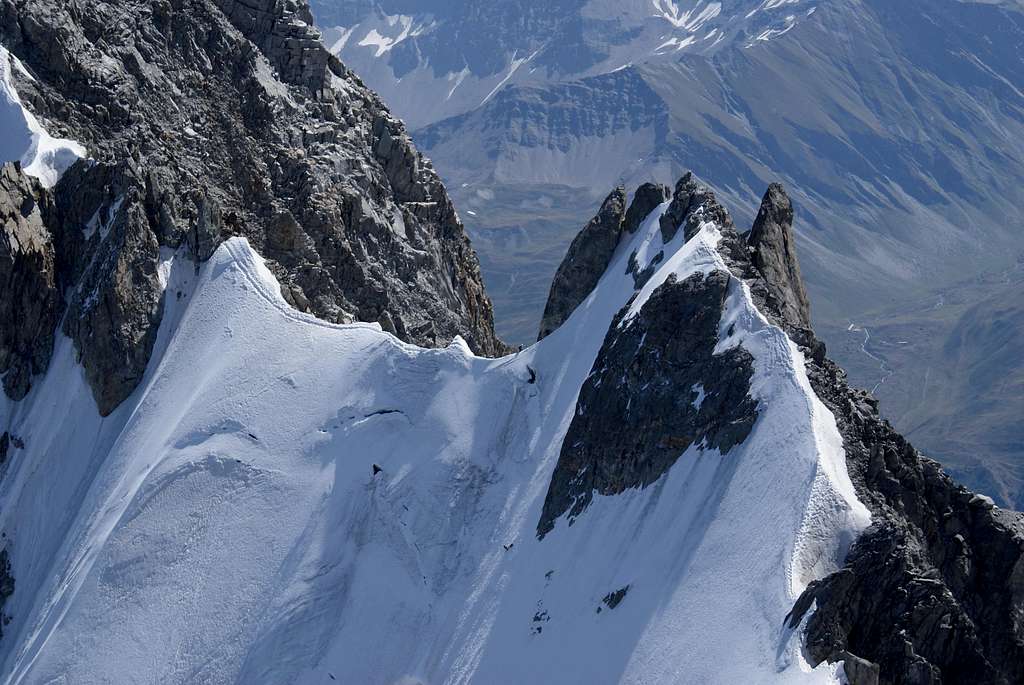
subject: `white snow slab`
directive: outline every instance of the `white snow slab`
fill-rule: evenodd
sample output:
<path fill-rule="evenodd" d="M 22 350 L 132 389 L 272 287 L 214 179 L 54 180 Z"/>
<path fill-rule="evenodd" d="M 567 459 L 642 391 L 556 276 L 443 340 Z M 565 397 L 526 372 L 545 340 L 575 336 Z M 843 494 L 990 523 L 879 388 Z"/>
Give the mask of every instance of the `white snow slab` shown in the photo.
<path fill-rule="evenodd" d="M 559 331 L 519 354 L 496 360 L 473 357 L 461 339 L 438 351 L 404 344 L 373 325 L 331 325 L 287 307 L 269 270 L 242 239 L 227 241 L 199 271 L 181 257 L 163 263 L 168 296 L 157 348 L 141 388 L 107 420 L 98 418 L 67 339 L 60 342 L 50 373 L 24 402 L 0 406 L 27 444 L 0 482 L 0 513 L 19 584 L 6 609 L 14 618 L 0 643 L 5 683 L 349 683 L 838 682 L 838 667 L 808 667 L 797 636 L 783 629 L 784 618 L 805 584 L 833 569 L 869 516 L 853 493 L 835 420 L 810 389 L 799 350 L 755 309 L 746 287 L 736 281 L 721 325 L 755 357 L 754 393 L 761 414 L 748 440 L 725 456 L 693 446 L 650 488 L 596 499 L 571 527 L 563 520 L 540 542 L 535 536 L 540 510 L 578 395 L 615 314 L 634 291 L 625 266 L 634 249 L 642 266 L 664 248 L 666 257 L 633 306 L 638 308 L 665 277 L 722 268 L 717 227 L 707 222 L 692 240 L 662 245 L 658 223 L 664 204 L 624 243 L 596 289 Z M 627 596 L 613 611 L 602 604 L 603 596 L 629 585 Z"/>
<path fill-rule="evenodd" d="M 53 137 L 46 131 L 38 120 L 22 103 L 15 88 L 12 77 L 12 70 L 17 69 L 27 78 L 31 77 L 17 58 L 0 45 L 0 162 L 19 161 L 26 173 L 37 178 L 46 187 L 54 186 L 64 171 L 76 161 L 86 156 L 86 149 L 75 141 Z"/>

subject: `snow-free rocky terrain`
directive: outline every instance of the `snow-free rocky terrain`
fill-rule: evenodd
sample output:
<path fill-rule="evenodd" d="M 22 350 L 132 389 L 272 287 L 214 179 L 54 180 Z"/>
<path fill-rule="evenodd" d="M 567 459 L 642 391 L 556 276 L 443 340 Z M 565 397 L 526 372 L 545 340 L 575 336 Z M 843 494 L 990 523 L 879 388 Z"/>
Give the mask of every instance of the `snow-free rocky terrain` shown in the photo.
<path fill-rule="evenodd" d="M 13 133 L 0 179 L 0 583 L 0 680 L 12 683 L 234 683 L 951 682 L 1014 683 L 1024 679 L 1024 533 L 1020 516 L 956 485 L 880 419 L 871 394 L 850 388 L 814 333 L 794 245 L 792 202 L 779 185 L 770 186 L 750 231 L 741 234 L 711 191 L 687 174 L 672 188 L 651 184 L 612 192 L 573 244 L 553 283 L 537 343 L 513 354 L 497 339 L 475 258 L 444 188 L 387 111 L 320 43 L 304 3 L 269 0 L 185 0 L 125 3 L 0 0 L 4 127 Z"/>

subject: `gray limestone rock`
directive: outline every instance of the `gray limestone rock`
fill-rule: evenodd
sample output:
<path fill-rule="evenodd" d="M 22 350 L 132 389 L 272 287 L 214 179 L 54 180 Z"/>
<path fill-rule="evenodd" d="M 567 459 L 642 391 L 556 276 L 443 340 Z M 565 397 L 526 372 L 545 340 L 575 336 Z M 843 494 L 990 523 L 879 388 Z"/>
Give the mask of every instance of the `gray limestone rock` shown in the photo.
<path fill-rule="evenodd" d="M 63 310 L 63 298 L 58 284 L 55 252 L 52 235 L 45 225 L 41 203 L 47 201 L 45 191 L 22 172 L 16 163 L 8 163 L 0 167 L 0 374 L 5 392 L 14 399 L 22 399 L 30 388 L 33 375 L 43 373 L 47 368 L 53 348 L 55 328 Z"/>
<path fill-rule="evenodd" d="M 543 339 L 561 325 L 592 290 L 606 270 L 618 244 L 623 231 L 623 223 L 627 213 L 625 188 L 617 187 L 604 201 L 598 213 L 580 232 L 571 244 L 553 280 L 541 324 L 538 340 Z"/>
<path fill-rule="evenodd" d="M 768 293 L 777 302 L 776 306 L 787 319 L 800 326 L 810 327 L 810 304 L 803 282 L 796 253 L 793 227 L 793 205 L 781 184 L 772 183 L 766 192 L 751 231 L 746 238 L 751 250 L 751 260 L 767 284 Z"/>
<path fill-rule="evenodd" d="M 439 347 L 461 334 L 478 354 L 499 355 L 508 350 L 493 331 L 493 311 L 483 288 L 477 260 L 445 190 L 429 162 L 414 149 L 404 128 L 369 90 L 323 46 L 304 0 L 168 0 L 137 4 L 91 0 L 0 0 L 0 42 L 22 61 L 31 76 L 13 73 L 19 95 L 52 133 L 82 141 L 96 163 L 75 165 L 52 191 L 54 208 L 43 218 L 57 249 L 54 280 L 74 296 L 64 328 L 75 341 L 104 414 L 130 393 L 147 364 L 161 311 L 154 267 L 159 248 L 186 246 L 192 258 L 205 261 L 225 238 L 242 235 L 258 250 L 281 282 L 283 296 L 296 307 L 332 322 L 376 321 L 406 342 Z M 18 371 L 9 382 L 24 394 L 24 372 Z M 56 320 L 38 319 L 51 333 Z"/>
<path fill-rule="evenodd" d="M 553 529 L 555 520 L 568 512 L 570 523 L 586 509 L 595 494 L 614 495 L 628 489 L 648 487 L 667 471 L 692 444 L 719 450 L 726 459 L 731 448 L 745 440 L 758 416 L 756 402 L 748 396 L 754 367 L 750 353 L 738 346 L 716 355 L 720 319 L 730 287 L 740 285 L 731 274 L 717 270 L 705 276 L 701 272 L 679 282 L 672 276 L 655 290 L 633 318 L 624 319 L 631 305 L 624 307 L 610 327 L 592 371 L 583 386 L 549 486 L 537 530 L 541 538 Z"/>

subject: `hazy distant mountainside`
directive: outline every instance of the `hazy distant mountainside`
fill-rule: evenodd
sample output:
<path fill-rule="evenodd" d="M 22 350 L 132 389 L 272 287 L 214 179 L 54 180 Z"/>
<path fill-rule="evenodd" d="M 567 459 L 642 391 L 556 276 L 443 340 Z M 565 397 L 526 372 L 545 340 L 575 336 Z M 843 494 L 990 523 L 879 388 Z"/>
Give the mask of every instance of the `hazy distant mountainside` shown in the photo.
<path fill-rule="evenodd" d="M 0 494 L 0 681 L 14 685 L 73 683 L 221 684 L 622 683 L 1007 684 L 1024 681 L 1024 518 L 957 484 L 885 422 L 871 393 L 851 386 L 815 333 L 799 260 L 792 202 L 781 184 L 768 185 L 752 222 L 739 228 L 713 191 L 688 172 L 674 184 L 614 188 L 571 243 L 550 284 L 535 344 L 513 353 L 496 336 L 475 256 L 443 184 L 384 105 L 321 42 L 305 3 L 290 0 L 180 0 L 134 3 L 93 0 L 0 0 L 0 120 L 6 132 L 0 163 Z M 966 313 L 970 326 L 948 350 L 965 361 L 997 349 L 999 323 Z M 993 327 L 981 343 L 969 335 L 980 324 Z"/>
<path fill-rule="evenodd" d="M 676 2 L 672 0 L 557 0 L 539 3 L 532 0 L 503 0 L 495 3 L 476 0 L 364 0 L 357 2 L 317 0 L 311 3 L 319 25 L 327 31 L 325 39 L 335 53 L 397 107 L 411 128 L 477 108 L 507 84 L 545 83 L 611 71 L 656 56 L 712 52 L 728 45 L 764 42 L 790 31 L 803 16 L 815 11 L 809 0 L 740 0 L 736 2 Z"/>
<path fill-rule="evenodd" d="M 314 6 L 319 20 L 336 39 L 335 48 L 395 110 L 422 125 L 413 135 L 446 179 L 476 244 L 497 312 L 498 330 L 513 342 L 527 341 L 541 313 L 547 283 L 579 223 L 570 218 L 595 211 L 602 189 L 617 182 L 634 183 L 652 176 L 667 182 L 691 166 L 730 203 L 739 219 L 751 220 L 761 186 L 779 179 L 794 189 L 807 285 L 815 298 L 818 327 L 859 381 L 872 386 L 888 375 L 878 391 L 886 411 L 907 431 L 920 388 L 915 378 L 948 365 L 938 353 L 910 359 L 891 376 L 860 349 L 861 334 L 847 329 L 872 324 L 878 311 L 896 319 L 966 280 L 1008 269 L 1024 252 L 1024 28 L 1024 8 L 1017 2 L 963 2 L 951 0 L 689 3 L 634 2 L 604 7 L 596 3 L 531 3 L 530 22 L 496 21 L 503 11 L 518 17 L 518 3 L 471 3 L 451 14 L 422 2 L 350 6 L 322 0 Z M 956 465 L 977 466 L 972 455 L 950 455 L 947 444 L 926 431 L 912 436 Z M 1003 440 L 981 447 L 1000 458 L 1010 470 L 1018 445 Z M 967 393 L 952 401 L 968 416 L 984 411 Z M 553 48 L 572 44 L 589 58 L 575 62 Z M 695 30 L 670 50 L 654 44 L 683 36 L 689 26 Z M 949 336 L 954 324 L 949 320 L 931 335 Z M 441 58 L 442 45 L 459 57 Z"/>

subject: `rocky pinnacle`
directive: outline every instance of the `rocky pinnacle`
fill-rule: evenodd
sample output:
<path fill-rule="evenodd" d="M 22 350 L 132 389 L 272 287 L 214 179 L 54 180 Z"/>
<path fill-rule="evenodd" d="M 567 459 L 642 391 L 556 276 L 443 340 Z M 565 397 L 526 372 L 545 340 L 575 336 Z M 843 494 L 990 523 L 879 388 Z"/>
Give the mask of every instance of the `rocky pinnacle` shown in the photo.
<path fill-rule="evenodd" d="M 571 244 L 553 279 L 541 324 L 538 340 L 543 339 L 561 325 L 594 288 L 611 260 L 623 231 L 623 224 L 626 214 L 626 191 L 620 187 L 612 191 L 604 201 L 598 213 L 580 232 Z"/>
<path fill-rule="evenodd" d="M 854 489 L 872 513 L 872 526 L 853 543 L 840 570 L 810 584 L 787 617 L 778 617 L 779 625 L 803 629 L 810 664 L 842 661 L 851 684 L 1024 683 L 1024 515 L 995 507 L 989 498 L 970 492 L 945 475 L 938 464 L 925 458 L 879 415 L 877 401 L 868 392 L 848 386 L 844 372 L 831 360 L 809 326 L 809 306 L 795 254 L 792 207 L 781 186 L 770 186 L 750 235 L 741 237 L 712 193 L 688 174 L 678 184 L 660 227 L 666 243 L 682 228 L 688 240 L 704 219 L 713 218 L 721 233 L 718 248 L 733 277 L 744 281 L 761 313 L 786 332 L 803 353 L 810 386 L 836 419 Z M 581 517 L 595 493 L 612 494 L 653 484 L 697 438 L 719 446 L 723 453 L 742 440 L 757 416 L 755 407 L 744 409 L 750 360 L 708 354 L 714 347 L 723 273 L 715 272 L 705 280 L 665 281 L 627 327 L 612 326 L 581 394 L 549 487 L 536 533 L 543 538 L 558 516 Z M 707 396 L 722 399 L 716 411 L 693 410 L 691 393 L 696 383 Z M 700 358 L 699 370 L 672 361 Z M 656 378 L 667 388 L 644 382 Z"/>
<path fill-rule="evenodd" d="M 772 183 L 766 192 L 752 228 L 747 237 L 747 242 L 751 249 L 751 261 L 766 282 L 770 296 L 777 302 L 777 306 L 786 318 L 804 327 L 810 327 L 810 304 L 802 279 L 796 252 L 792 225 L 794 216 L 792 204 L 781 184 Z"/>

